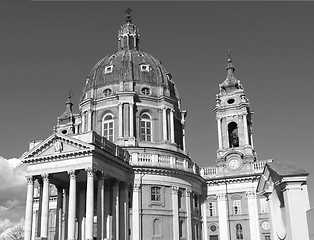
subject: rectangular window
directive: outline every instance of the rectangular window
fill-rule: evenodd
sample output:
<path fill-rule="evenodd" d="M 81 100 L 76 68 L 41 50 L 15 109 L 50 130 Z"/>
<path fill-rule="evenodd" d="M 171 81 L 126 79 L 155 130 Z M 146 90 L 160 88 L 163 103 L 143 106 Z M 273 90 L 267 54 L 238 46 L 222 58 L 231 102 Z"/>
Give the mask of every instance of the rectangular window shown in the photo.
<path fill-rule="evenodd" d="M 151 201 L 161 201 L 161 188 L 159 187 L 151 187 Z"/>
<path fill-rule="evenodd" d="M 208 202 L 207 205 L 207 215 L 210 216 L 217 216 L 216 207 L 216 202 Z"/>
<path fill-rule="evenodd" d="M 242 214 L 241 205 L 241 200 L 233 200 L 232 211 L 233 214 L 236 215 Z"/>
<path fill-rule="evenodd" d="M 261 198 L 260 201 L 260 212 L 263 213 L 268 213 L 268 204 L 266 200 L 266 198 Z"/>

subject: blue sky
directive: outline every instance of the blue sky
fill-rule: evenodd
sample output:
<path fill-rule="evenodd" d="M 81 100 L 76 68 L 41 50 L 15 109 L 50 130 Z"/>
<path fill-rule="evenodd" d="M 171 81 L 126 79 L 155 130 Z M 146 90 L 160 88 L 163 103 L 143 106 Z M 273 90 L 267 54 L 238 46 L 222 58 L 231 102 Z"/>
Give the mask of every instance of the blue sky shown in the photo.
<path fill-rule="evenodd" d="M 254 112 L 253 121 L 254 146 L 260 160 L 272 158 L 278 161 L 293 161 L 310 173 L 314 173 L 314 165 L 312 156 L 313 140 L 313 99 L 314 81 L 312 71 L 313 67 L 314 17 L 313 12 L 314 2 L 235 2 L 130 2 L 52 2 L 10 1 L 0 1 L 0 77 L 2 85 L 0 89 L 0 107 L 2 111 L 0 122 L 0 164 L 12 170 L 6 172 L 14 179 L 22 177 L 21 169 L 14 164 L 8 165 L 5 159 L 18 158 L 27 150 L 29 141 L 46 138 L 50 135 L 59 115 L 63 113 L 68 90 L 71 89 L 76 112 L 85 79 L 94 65 L 103 57 L 116 51 L 117 47 L 117 31 L 124 22 L 125 18 L 124 10 L 128 7 L 133 8 L 133 21 L 140 30 L 141 37 L 140 44 L 141 49 L 151 54 L 162 62 L 165 67 L 173 76 L 180 94 L 183 108 L 188 111 L 186 131 L 187 135 L 187 148 L 195 162 L 201 166 L 214 165 L 218 146 L 215 114 L 211 111 L 215 105 L 215 96 L 218 92 L 218 85 L 226 78 L 227 49 L 231 49 L 236 78 L 241 80 Z M 12 190 L 12 186 L 8 183 L 0 188 L 0 233 L 2 225 L 19 222 L 24 215 L 23 204 L 26 192 L 14 190 L 15 194 L 7 194 L 11 199 L 3 198 L 3 192 Z M 314 203 L 314 174 L 308 178 L 312 207 Z"/>

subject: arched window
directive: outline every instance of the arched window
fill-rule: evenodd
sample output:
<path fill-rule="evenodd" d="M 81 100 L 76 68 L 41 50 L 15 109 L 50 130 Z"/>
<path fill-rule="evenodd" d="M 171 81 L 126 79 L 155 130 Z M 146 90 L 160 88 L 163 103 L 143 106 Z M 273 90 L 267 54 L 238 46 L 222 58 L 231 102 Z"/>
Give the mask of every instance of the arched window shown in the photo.
<path fill-rule="evenodd" d="M 238 130 L 238 125 L 234 122 L 232 122 L 228 124 L 229 143 L 229 146 L 230 148 L 235 147 L 239 147 L 239 143 Z"/>
<path fill-rule="evenodd" d="M 237 224 L 236 227 L 236 239 L 238 240 L 242 240 L 243 239 L 242 226 L 241 224 Z"/>
<path fill-rule="evenodd" d="M 160 219 L 155 219 L 153 222 L 153 236 L 161 236 L 161 223 Z"/>
<path fill-rule="evenodd" d="M 140 136 L 141 140 L 146 141 L 152 141 L 152 123 L 150 115 L 147 113 L 145 113 L 141 115 L 140 126 Z"/>
<path fill-rule="evenodd" d="M 102 125 L 103 131 L 103 136 L 110 141 L 113 141 L 114 139 L 114 123 L 113 116 L 110 112 L 103 117 Z"/>

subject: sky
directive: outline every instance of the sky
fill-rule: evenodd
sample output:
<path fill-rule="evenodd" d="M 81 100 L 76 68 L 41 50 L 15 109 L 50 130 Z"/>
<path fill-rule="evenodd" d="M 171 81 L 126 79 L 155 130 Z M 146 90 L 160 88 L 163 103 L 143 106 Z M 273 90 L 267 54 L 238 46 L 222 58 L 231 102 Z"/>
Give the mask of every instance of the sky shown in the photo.
<path fill-rule="evenodd" d="M 253 131 L 254 145 L 259 160 L 272 159 L 282 162 L 292 161 L 309 172 L 308 183 L 311 205 L 314 206 L 314 160 L 312 156 L 314 130 L 313 125 L 313 102 L 314 80 L 313 76 L 314 2 L 255 2 L 219 1 L 132 2 L 52 1 L 0 0 L 0 108 L 2 112 L 0 122 L 0 232 L 22 221 L 24 216 L 26 191 L 25 167 L 18 163 L 18 159 L 28 148 L 28 141 L 44 139 L 50 136 L 59 116 L 64 112 L 68 91 L 71 89 L 75 112 L 78 112 L 78 104 L 86 77 L 94 65 L 103 57 L 117 51 L 117 31 L 125 20 L 125 10 L 128 6 L 133 9 L 133 22 L 141 31 L 140 49 L 158 58 L 172 75 L 182 100 L 182 108 L 188 112 L 186 129 L 187 137 L 187 151 L 191 154 L 192 160 L 202 167 L 215 164 L 216 152 L 218 147 L 215 115 L 212 111 L 215 105 L 215 96 L 219 91 L 218 85 L 226 79 L 227 50 L 231 48 L 231 54 L 236 71 L 235 75 L 241 82 L 254 112 L 253 121 Z"/>

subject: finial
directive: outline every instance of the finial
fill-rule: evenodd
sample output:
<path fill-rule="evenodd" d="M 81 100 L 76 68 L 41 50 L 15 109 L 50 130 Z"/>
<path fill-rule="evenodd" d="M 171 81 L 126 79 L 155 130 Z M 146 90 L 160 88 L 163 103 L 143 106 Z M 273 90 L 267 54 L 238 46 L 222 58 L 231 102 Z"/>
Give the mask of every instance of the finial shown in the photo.
<path fill-rule="evenodd" d="M 131 15 L 130 15 L 132 11 L 132 9 L 128 7 L 125 12 L 127 15 L 126 21 L 127 23 L 131 23 L 132 21 Z"/>
<path fill-rule="evenodd" d="M 228 62 L 230 63 L 232 61 L 231 56 L 231 50 L 228 49 L 227 51 L 228 57 Z"/>
<path fill-rule="evenodd" d="M 68 91 L 68 99 L 71 100 L 72 95 L 71 90 L 70 88 Z"/>

